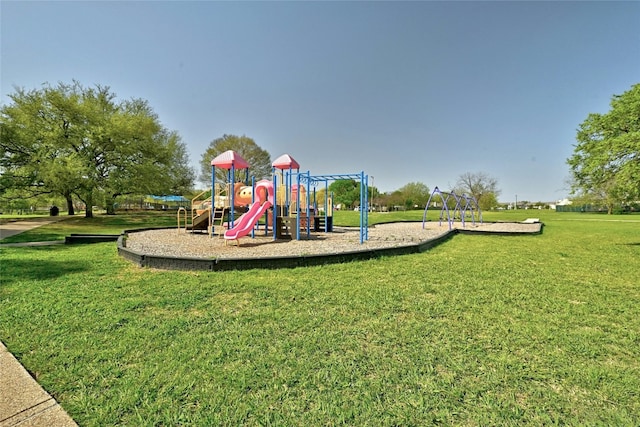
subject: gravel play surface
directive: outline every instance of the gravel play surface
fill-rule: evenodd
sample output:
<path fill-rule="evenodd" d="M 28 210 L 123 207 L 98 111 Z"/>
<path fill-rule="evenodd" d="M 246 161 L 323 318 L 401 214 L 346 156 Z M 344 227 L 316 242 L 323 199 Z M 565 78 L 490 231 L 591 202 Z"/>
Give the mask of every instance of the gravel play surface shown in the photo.
<path fill-rule="evenodd" d="M 306 233 L 301 233 L 301 240 L 273 240 L 273 235 L 265 236 L 263 230 L 255 231 L 255 239 L 248 236 L 240 239 L 239 246 L 234 242 L 227 242 L 218 236 L 211 237 L 204 233 L 193 233 L 171 229 L 150 230 L 130 233 L 126 242 L 127 248 L 138 253 L 176 257 L 215 258 L 219 259 L 271 257 L 278 256 L 297 256 L 317 254 L 327 254 L 413 245 L 434 239 L 449 231 L 448 223 L 428 222 L 423 230 L 422 222 L 400 223 L 380 224 L 369 227 L 369 239 L 360 245 L 359 228 L 350 228 L 334 227 L 334 231 L 329 233 L 312 233 L 308 239 Z M 540 231 L 541 223 L 526 224 L 522 223 L 486 223 L 473 225 L 468 221 L 463 229 L 480 231 L 512 233 L 535 233 Z M 455 223 L 454 228 L 462 228 L 461 223 Z"/>

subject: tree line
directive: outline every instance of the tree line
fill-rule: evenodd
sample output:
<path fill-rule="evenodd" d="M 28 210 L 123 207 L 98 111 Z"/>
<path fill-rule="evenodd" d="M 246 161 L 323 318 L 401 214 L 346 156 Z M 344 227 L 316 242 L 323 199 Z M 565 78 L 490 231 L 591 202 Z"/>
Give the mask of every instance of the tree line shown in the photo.
<path fill-rule="evenodd" d="M 0 202 L 30 199 L 51 195 L 65 200 L 69 214 L 74 214 L 74 199 L 82 201 L 86 209 L 86 216 L 91 218 L 93 205 L 100 205 L 113 214 L 118 198 L 127 195 L 192 195 L 196 179 L 206 187 L 210 185 L 211 159 L 226 150 L 235 150 L 253 166 L 249 173 L 258 179 L 271 177 L 271 155 L 246 136 L 224 135 L 211 141 L 201 157 L 199 175 L 191 167 L 186 147 L 177 132 L 164 128 L 148 102 L 141 99 L 118 100 L 108 86 L 85 87 L 76 80 L 70 84 L 44 85 L 39 89 L 26 90 L 18 87 L 9 97 L 11 102 L 0 107 Z M 636 84 L 628 91 L 612 98 L 610 112 L 603 114 L 590 114 L 578 129 L 573 155 L 567 160 L 572 174 L 571 189 L 575 199 L 606 205 L 611 213 L 615 206 L 640 200 L 640 84 Z M 497 180 L 485 172 L 468 172 L 460 175 L 452 191 L 474 197 L 484 211 L 497 206 L 500 192 Z M 369 187 L 369 201 L 375 207 L 423 208 L 432 191 L 422 182 L 412 182 L 393 192 L 381 194 L 376 187 Z M 330 184 L 336 203 L 352 209 L 359 203 L 360 183 L 343 179 Z M 225 172 L 219 169 L 217 179 L 225 181 Z M 240 172 L 237 178 L 241 180 L 249 179 Z"/>
<path fill-rule="evenodd" d="M 74 199 L 83 202 L 86 217 L 93 217 L 93 205 L 103 206 L 109 215 L 114 213 L 117 200 L 121 196 L 152 194 L 159 195 L 177 194 L 184 195 L 193 194 L 196 177 L 206 188 L 210 183 L 211 159 L 228 150 L 237 151 L 252 167 L 250 172 L 238 171 L 237 180 L 247 181 L 249 173 L 258 179 L 270 177 L 272 171 L 270 154 L 247 136 L 225 135 L 212 141 L 201 156 L 199 176 L 190 166 L 186 147 L 177 132 L 164 128 L 149 104 L 143 99 L 118 100 L 108 86 L 86 87 L 76 81 L 69 84 L 45 85 L 40 89 L 26 90 L 18 87 L 9 97 L 12 103 L 0 106 L 0 149 L 4 153 L 0 162 L 0 201 L 39 199 L 46 195 L 65 199 L 68 214 L 73 215 L 75 211 Z M 369 198 L 372 205 L 399 206 L 406 210 L 425 205 L 431 190 L 421 182 L 412 182 L 391 193 L 380 193 L 377 188 L 371 186 Z M 458 190 L 491 204 L 498 195 L 497 182 L 484 173 L 461 175 Z M 335 195 L 335 202 L 350 209 L 359 204 L 360 184 L 349 180 L 340 180 L 332 183 L 330 189 Z M 218 170 L 216 180 L 226 180 L 225 170 Z"/>

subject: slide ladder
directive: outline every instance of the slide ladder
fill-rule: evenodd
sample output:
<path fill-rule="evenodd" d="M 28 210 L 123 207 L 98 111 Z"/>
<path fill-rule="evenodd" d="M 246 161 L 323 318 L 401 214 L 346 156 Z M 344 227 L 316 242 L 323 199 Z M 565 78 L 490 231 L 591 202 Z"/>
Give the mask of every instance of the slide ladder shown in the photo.
<path fill-rule="evenodd" d="M 215 232 L 215 228 L 218 227 L 220 228 L 219 237 L 222 237 L 226 229 L 224 221 L 225 220 L 226 208 L 222 207 L 214 207 L 213 211 L 212 222 L 213 232 Z"/>

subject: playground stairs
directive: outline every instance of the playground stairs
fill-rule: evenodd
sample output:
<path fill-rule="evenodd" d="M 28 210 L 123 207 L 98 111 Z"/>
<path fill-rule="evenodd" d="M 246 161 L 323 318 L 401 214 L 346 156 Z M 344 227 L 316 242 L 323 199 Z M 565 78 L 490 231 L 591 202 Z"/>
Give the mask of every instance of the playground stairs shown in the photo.
<path fill-rule="evenodd" d="M 325 230 L 329 232 L 333 231 L 333 226 L 332 217 L 326 217 L 323 215 L 319 216 L 313 217 L 314 225 L 313 223 L 314 231 L 319 232 L 324 232 Z"/>
<path fill-rule="evenodd" d="M 220 237 L 223 237 L 224 231 L 228 228 L 226 228 L 224 219 L 227 213 L 228 213 L 228 209 L 220 207 L 215 207 L 213 212 L 212 223 L 213 229 L 215 232 L 216 227 L 220 227 L 218 233 Z"/>
<path fill-rule="evenodd" d="M 292 230 L 295 229 L 296 217 L 276 217 L 276 228 L 275 230 L 277 239 L 292 239 Z"/>

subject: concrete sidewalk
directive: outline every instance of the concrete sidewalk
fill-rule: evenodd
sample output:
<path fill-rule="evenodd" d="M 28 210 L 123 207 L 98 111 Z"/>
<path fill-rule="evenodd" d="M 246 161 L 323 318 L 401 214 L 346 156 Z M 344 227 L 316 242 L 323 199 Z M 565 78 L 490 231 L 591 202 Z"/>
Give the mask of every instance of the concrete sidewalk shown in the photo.
<path fill-rule="evenodd" d="M 0 427 L 11 427 L 15 426 L 26 427 L 64 427 L 77 425 L 62 408 L 29 374 L 26 370 L 6 348 L 0 341 Z"/>
<path fill-rule="evenodd" d="M 0 427 L 64 427 L 77 425 L 54 399 L 44 390 L 18 361 L 7 349 L 4 344 L 0 341 Z M 7 223 L 0 225 L 0 239 L 14 235 L 43 225 L 62 220 L 67 217 L 45 217 Z M 29 245 L 39 244 L 37 242 L 24 244 Z"/>
<path fill-rule="evenodd" d="M 2 239 L 31 230 L 38 227 L 60 221 L 71 217 L 63 216 L 57 216 L 55 217 L 41 217 L 29 218 L 22 220 L 11 221 L 0 224 L 0 245 Z"/>

